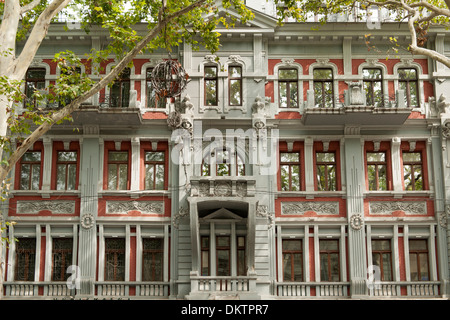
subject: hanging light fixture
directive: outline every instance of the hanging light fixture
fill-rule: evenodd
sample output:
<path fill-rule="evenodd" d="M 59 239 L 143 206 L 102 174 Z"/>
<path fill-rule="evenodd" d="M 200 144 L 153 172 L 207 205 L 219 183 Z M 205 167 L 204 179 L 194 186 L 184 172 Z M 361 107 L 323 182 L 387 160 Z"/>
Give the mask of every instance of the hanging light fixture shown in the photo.
<path fill-rule="evenodd" d="M 154 68 L 152 72 L 152 77 L 151 82 L 156 93 L 161 99 L 168 98 L 174 98 L 179 96 L 185 88 L 189 77 L 185 70 L 178 61 L 172 59 L 169 51 L 169 58 L 157 64 Z M 164 16 L 165 1 L 163 0 L 162 3 L 162 12 Z M 167 42 L 166 29 L 164 26 L 164 35 L 167 48 Z"/>

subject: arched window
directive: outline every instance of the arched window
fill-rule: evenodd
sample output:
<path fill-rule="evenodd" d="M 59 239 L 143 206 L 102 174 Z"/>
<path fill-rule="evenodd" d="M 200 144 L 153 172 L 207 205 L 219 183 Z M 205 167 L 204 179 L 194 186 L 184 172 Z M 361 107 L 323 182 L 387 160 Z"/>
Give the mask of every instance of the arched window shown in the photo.
<path fill-rule="evenodd" d="M 29 68 L 26 73 L 25 82 L 25 99 L 24 103 L 25 107 L 31 106 L 36 107 L 37 105 L 37 99 L 36 101 L 35 91 L 37 91 L 45 89 L 45 82 L 46 68 Z"/>
<path fill-rule="evenodd" d="M 398 71 L 399 81 L 398 79 L 399 89 L 404 91 L 405 101 L 405 105 L 409 108 L 414 108 L 419 107 L 418 83 L 418 76 L 416 68 L 399 68 Z"/>
<path fill-rule="evenodd" d="M 113 84 L 111 88 L 109 100 L 109 107 L 116 108 L 125 108 L 129 106 L 130 92 L 130 68 L 125 68 L 118 77 Z"/>
<path fill-rule="evenodd" d="M 377 68 L 364 68 L 362 72 L 363 72 L 363 82 L 364 90 L 366 98 L 366 106 L 383 107 L 383 97 L 382 74 L 382 70 Z"/>
<path fill-rule="evenodd" d="M 313 80 L 315 103 L 315 107 L 326 108 L 334 108 L 334 100 L 333 77 L 333 70 L 328 68 L 317 68 L 313 70 Z"/>

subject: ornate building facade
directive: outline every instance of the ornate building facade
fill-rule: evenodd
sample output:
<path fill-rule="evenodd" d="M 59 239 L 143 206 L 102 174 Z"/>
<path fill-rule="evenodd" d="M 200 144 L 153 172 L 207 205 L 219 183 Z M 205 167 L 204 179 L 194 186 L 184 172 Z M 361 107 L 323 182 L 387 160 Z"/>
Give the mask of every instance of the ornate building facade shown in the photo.
<path fill-rule="evenodd" d="M 379 50 L 368 50 L 366 42 L 367 26 L 365 22 L 330 23 L 312 31 L 312 23 L 287 23 L 281 28 L 271 16 L 255 10 L 255 20 L 231 29 L 220 29 L 222 49 L 213 55 L 202 49 L 195 51 L 187 42 L 171 54 L 187 71 L 190 81 L 179 99 L 164 102 L 156 97 L 151 84 L 152 69 L 168 55 L 164 51 L 139 56 L 114 85 L 93 97 L 73 114 L 73 122 L 57 125 L 16 164 L 10 198 L 2 207 L 3 218 L 17 222 L 7 232 L 13 243 L 5 250 L 4 299 L 122 298 L 139 299 L 194 299 L 235 298 L 245 299 L 360 298 L 449 298 L 450 110 L 445 100 L 449 89 L 450 70 L 423 56 L 412 56 L 406 52 L 387 57 L 386 39 L 395 34 L 400 44 L 410 40 L 406 24 L 386 23 L 371 31 L 370 42 Z M 87 35 L 76 29 L 64 30 L 64 24 L 54 24 L 27 74 L 27 88 L 43 88 L 55 81 L 60 72 L 52 59 L 56 52 L 69 48 L 80 56 L 108 40 L 99 29 Z M 449 53 L 449 31 L 440 28 L 429 30 L 428 46 L 442 53 Z M 112 58 L 103 68 L 107 71 L 116 64 Z M 88 65 L 80 71 L 91 74 Z"/>

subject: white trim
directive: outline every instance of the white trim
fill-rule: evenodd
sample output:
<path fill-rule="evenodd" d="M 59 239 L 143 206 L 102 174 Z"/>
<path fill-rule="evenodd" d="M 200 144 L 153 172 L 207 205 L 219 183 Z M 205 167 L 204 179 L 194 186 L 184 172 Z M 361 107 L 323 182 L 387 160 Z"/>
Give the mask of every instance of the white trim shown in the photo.
<path fill-rule="evenodd" d="M 309 84 L 309 90 L 314 90 L 314 82 L 313 73 L 314 69 L 332 69 L 333 75 L 333 97 L 334 103 L 333 108 L 338 108 L 342 106 L 342 104 L 339 100 L 339 87 L 338 74 L 339 76 L 338 68 L 335 64 L 329 61 L 329 59 L 324 59 L 318 58 L 317 62 L 313 63 L 309 66 L 309 73 L 310 77 Z M 315 101 L 314 106 L 315 108 Z"/>
<path fill-rule="evenodd" d="M 276 107 L 276 113 L 289 111 L 300 112 L 302 108 L 301 107 L 303 104 L 303 81 L 301 80 L 303 77 L 303 68 L 301 64 L 295 62 L 293 58 L 281 58 L 282 61 L 276 64 L 273 69 L 273 73 L 274 81 L 273 79 L 274 86 L 273 91 L 274 89 L 274 103 Z M 298 100 L 298 108 L 281 108 L 279 102 L 279 90 L 278 73 L 280 69 L 296 69 L 297 71 Z"/>

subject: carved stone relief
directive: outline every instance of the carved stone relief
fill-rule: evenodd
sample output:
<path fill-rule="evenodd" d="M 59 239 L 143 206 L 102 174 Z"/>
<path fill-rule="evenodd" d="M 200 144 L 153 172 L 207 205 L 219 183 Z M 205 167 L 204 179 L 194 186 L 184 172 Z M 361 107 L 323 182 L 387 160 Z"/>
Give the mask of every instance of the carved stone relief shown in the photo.
<path fill-rule="evenodd" d="M 407 201 L 395 201 L 391 202 L 383 201 L 374 201 L 369 203 L 369 210 L 370 214 L 385 215 L 389 215 L 396 211 L 404 211 L 406 215 L 413 215 L 426 214 L 427 210 L 426 201 L 417 201 L 413 202 Z"/>
<path fill-rule="evenodd" d="M 17 214 L 38 214 L 40 211 L 45 210 L 51 211 L 52 214 L 75 214 L 75 201 L 38 201 L 34 202 L 24 201 L 17 201 Z"/>
<path fill-rule="evenodd" d="M 339 202 L 316 202 L 308 201 L 306 202 L 281 202 L 281 213 L 287 215 L 302 215 L 309 211 L 312 211 L 320 215 L 339 215 Z"/>
<path fill-rule="evenodd" d="M 126 214 L 130 211 L 139 211 L 143 214 L 164 214 L 164 203 L 161 201 L 108 201 L 106 204 L 106 214 Z"/>
<path fill-rule="evenodd" d="M 189 216 L 189 209 L 184 207 L 183 207 L 181 208 L 180 208 L 179 212 L 175 214 L 174 218 L 173 219 L 173 224 L 174 228 L 178 229 L 179 227 L 180 220 L 184 218 Z"/>

